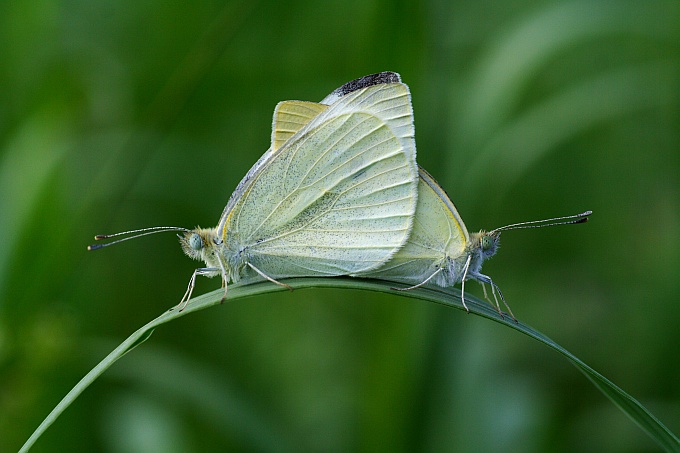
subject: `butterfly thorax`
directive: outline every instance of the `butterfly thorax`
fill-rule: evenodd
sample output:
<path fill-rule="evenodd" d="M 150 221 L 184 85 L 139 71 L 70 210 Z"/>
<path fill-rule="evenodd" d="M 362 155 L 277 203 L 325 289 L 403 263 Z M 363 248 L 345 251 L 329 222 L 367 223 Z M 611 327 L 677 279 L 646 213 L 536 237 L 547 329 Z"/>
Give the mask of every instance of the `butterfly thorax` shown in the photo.
<path fill-rule="evenodd" d="M 448 255 L 438 264 L 434 267 L 437 269 L 441 267 L 441 271 L 434 277 L 434 283 L 442 287 L 449 287 L 461 282 L 465 264 L 468 255 L 464 253 L 456 257 L 452 257 Z"/>
<path fill-rule="evenodd" d="M 222 249 L 222 257 L 225 259 L 227 266 L 231 273 L 231 280 L 235 283 L 239 281 L 243 277 L 249 278 L 245 271 L 247 264 L 252 261 L 252 257 L 249 251 L 249 246 L 243 245 L 228 240 L 226 240 Z"/>

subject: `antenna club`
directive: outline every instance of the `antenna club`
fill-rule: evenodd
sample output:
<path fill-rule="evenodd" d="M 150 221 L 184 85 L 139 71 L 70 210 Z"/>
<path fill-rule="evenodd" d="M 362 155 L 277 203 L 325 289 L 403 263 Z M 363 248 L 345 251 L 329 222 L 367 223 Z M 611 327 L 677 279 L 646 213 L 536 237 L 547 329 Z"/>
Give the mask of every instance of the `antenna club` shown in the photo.
<path fill-rule="evenodd" d="M 89 245 L 87 248 L 88 251 L 95 250 L 102 248 L 105 245 L 103 244 L 96 244 L 92 245 Z"/>

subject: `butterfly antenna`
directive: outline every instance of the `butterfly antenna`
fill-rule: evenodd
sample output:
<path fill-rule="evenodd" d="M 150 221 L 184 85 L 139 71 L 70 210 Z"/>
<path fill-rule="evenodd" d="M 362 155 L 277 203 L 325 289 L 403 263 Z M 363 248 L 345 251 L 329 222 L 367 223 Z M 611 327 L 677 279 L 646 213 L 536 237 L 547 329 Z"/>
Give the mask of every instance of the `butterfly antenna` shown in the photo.
<path fill-rule="evenodd" d="M 185 228 L 180 227 L 162 226 L 160 227 L 152 227 L 127 231 L 105 235 L 95 235 L 95 241 L 103 240 L 126 235 L 131 235 L 108 243 L 96 244 L 88 246 L 88 250 L 94 250 L 120 243 L 132 239 L 161 232 L 170 231 L 178 231 L 185 232 L 192 231 Z"/>
<path fill-rule="evenodd" d="M 588 218 L 592 213 L 592 211 L 587 211 L 582 213 L 574 215 L 534 221 L 522 222 L 504 226 L 491 231 L 491 233 L 514 229 L 519 229 L 538 228 L 550 226 L 576 224 L 588 222 Z"/>

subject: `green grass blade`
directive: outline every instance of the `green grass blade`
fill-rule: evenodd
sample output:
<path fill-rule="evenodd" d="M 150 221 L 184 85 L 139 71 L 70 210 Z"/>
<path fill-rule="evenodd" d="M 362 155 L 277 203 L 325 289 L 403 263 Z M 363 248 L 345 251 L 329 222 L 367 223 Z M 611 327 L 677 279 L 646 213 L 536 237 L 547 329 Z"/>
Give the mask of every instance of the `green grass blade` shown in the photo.
<path fill-rule="evenodd" d="M 562 347 L 538 331 L 520 322 L 515 322 L 509 316 L 501 317 L 489 303 L 472 296 L 466 296 L 466 302 L 470 312 L 505 325 L 541 342 L 560 353 L 573 363 L 587 378 L 634 422 L 664 449 L 668 451 L 680 451 L 680 439 L 635 399 Z M 221 303 L 223 291 L 217 290 L 193 299 L 182 312 L 175 310 L 164 313 L 135 332 L 116 348 L 83 378 L 61 401 L 43 421 L 22 447 L 21 452 L 28 451 L 43 433 L 76 398 L 106 370 L 124 355 L 148 339 L 156 327 L 188 314 Z M 297 290 L 315 287 L 359 289 L 407 296 L 464 310 L 460 300 L 460 290 L 453 288 L 419 288 L 406 292 L 398 293 L 391 289 L 391 285 L 374 280 L 346 278 L 299 278 L 284 281 Z M 227 301 L 287 290 L 268 281 L 245 286 L 233 285 L 229 287 Z"/>

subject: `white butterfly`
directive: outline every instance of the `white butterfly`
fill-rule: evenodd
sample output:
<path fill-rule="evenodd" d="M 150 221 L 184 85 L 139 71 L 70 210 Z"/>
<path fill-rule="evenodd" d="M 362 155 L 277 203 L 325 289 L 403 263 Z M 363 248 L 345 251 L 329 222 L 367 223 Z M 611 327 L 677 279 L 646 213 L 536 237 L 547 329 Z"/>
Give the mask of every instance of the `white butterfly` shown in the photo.
<path fill-rule="evenodd" d="M 476 280 L 483 284 L 485 298 L 487 298 L 485 283 L 491 286 L 497 310 L 502 315 L 497 293 L 514 319 L 514 317 L 499 288 L 489 276 L 481 273 L 483 262 L 495 254 L 499 245 L 500 233 L 505 230 L 521 228 L 533 228 L 563 224 L 583 223 L 592 212 L 589 211 L 576 215 L 510 225 L 489 231 L 481 231 L 470 234 L 454 205 L 444 190 L 431 175 L 419 167 L 417 207 L 412 229 L 407 242 L 389 261 L 380 267 L 354 273 L 352 275 L 386 280 L 413 285 L 399 290 L 410 290 L 431 283 L 445 288 L 461 283 L 461 301 L 467 311 L 464 297 L 466 280 Z M 322 104 L 335 102 L 343 96 L 361 88 L 367 81 L 363 79 L 358 79 L 341 87 L 323 100 Z M 313 120 L 316 108 L 323 112 L 324 105 L 307 103 L 309 108 L 297 115 L 293 130 Z M 378 79 L 375 83 L 386 83 Z"/>
<path fill-rule="evenodd" d="M 190 230 L 176 227 L 155 227 L 95 237 L 101 239 L 130 234 L 136 235 L 105 244 L 89 247 L 94 249 L 144 235 L 164 231 L 181 231 L 180 240 L 184 252 L 192 258 L 204 261 L 206 266 L 195 270 L 180 306 L 190 298 L 197 275 L 221 276 L 226 290 L 228 283 L 266 279 L 281 284 L 275 280 L 288 277 L 353 275 L 369 271 L 383 265 L 408 239 L 417 202 L 417 171 L 412 108 L 409 89 L 395 73 L 382 73 L 359 79 L 342 86 L 325 99 L 329 105 L 295 101 L 280 102 L 275 111 L 271 146 L 237 186 L 215 228 Z"/>

